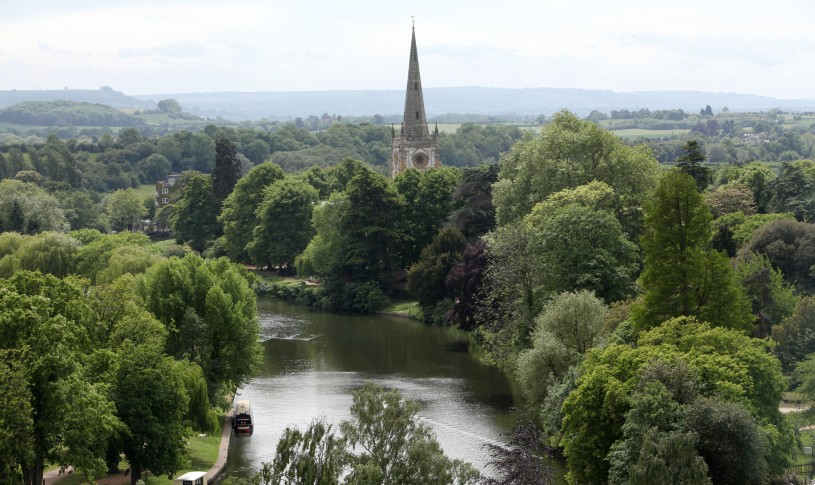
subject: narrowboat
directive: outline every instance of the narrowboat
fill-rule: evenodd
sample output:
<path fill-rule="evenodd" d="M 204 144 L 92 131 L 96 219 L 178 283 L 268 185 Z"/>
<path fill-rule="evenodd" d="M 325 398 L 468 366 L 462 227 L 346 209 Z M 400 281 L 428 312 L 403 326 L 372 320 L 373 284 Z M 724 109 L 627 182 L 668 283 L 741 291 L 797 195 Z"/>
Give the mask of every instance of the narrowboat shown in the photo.
<path fill-rule="evenodd" d="M 233 428 L 236 434 L 252 434 L 254 426 L 251 407 L 248 401 L 237 401 L 235 408 L 235 413 L 233 423 Z"/>

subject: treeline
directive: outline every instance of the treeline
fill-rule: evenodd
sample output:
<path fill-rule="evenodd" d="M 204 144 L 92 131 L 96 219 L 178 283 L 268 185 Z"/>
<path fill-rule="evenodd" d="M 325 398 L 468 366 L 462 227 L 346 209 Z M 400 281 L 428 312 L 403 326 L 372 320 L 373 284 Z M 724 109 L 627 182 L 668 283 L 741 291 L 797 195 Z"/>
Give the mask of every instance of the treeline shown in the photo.
<path fill-rule="evenodd" d="M 14 178 L 21 171 L 37 172 L 46 186 L 82 189 L 100 193 L 154 183 L 169 174 L 189 170 L 210 173 L 214 167 L 216 139 L 227 138 L 235 145 L 244 174 L 254 166 L 268 160 L 274 162 L 288 172 L 303 170 L 313 166 L 325 167 L 338 164 L 347 157 L 362 161 L 374 167 L 381 173 L 387 173 L 391 154 L 391 127 L 334 123 L 324 131 L 310 132 L 290 124 L 270 124 L 261 128 L 208 125 L 198 132 L 183 130 L 160 137 L 147 137 L 136 128 L 124 128 L 115 135 L 106 133 L 98 137 L 73 138 L 63 141 L 53 134 L 41 143 L 20 143 L 0 145 L 0 178 Z M 507 151 L 513 142 L 521 137 L 521 131 L 516 127 L 464 125 L 455 132 L 441 136 L 441 154 L 444 165 L 469 166 L 495 162 L 503 151 Z"/>
<path fill-rule="evenodd" d="M 54 101 L 31 101 L 19 103 L 0 110 L 0 121 L 24 125 L 53 126 L 63 126 L 68 125 L 114 127 L 143 125 L 144 123 L 140 118 L 125 113 L 107 105 L 72 101 L 58 100 Z"/>

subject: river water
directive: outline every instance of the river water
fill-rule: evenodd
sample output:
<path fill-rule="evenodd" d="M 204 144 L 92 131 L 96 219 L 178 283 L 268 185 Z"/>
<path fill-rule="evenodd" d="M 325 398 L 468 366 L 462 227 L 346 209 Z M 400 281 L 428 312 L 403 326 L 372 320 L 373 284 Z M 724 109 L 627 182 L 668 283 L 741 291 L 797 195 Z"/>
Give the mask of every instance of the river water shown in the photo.
<path fill-rule="evenodd" d="M 303 429 L 315 418 L 323 416 L 336 425 L 342 420 L 350 418 L 351 392 L 367 380 L 400 390 L 406 397 L 420 402 L 419 418 L 431 427 L 446 454 L 469 462 L 483 470 L 489 457 L 484 445 L 488 443 L 503 443 L 518 414 L 515 410 L 517 392 L 502 373 L 482 364 L 468 351 L 472 336 L 452 329 L 428 326 L 416 321 L 386 316 L 340 315 L 289 304 L 278 300 L 259 298 L 258 305 L 265 359 L 259 376 L 240 389 L 238 399 L 250 400 L 255 420 L 254 434 L 248 437 L 233 437 L 226 468 L 221 476 L 251 477 L 260 467 L 262 462 L 272 462 L 277 443 L 285 427 L 295 425 Z"/>

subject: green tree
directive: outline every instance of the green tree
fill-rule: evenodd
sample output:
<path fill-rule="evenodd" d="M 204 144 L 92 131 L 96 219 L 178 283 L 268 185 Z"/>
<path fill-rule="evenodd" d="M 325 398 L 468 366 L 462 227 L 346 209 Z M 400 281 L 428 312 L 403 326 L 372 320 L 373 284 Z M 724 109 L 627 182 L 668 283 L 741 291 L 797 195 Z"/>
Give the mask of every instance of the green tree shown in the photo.
<path fill-rule="evenodd" d="M 179 244 L 188 243 L 192 249 L 201 252 L 215 241 L 221 232 L 221 228 L 217 220 L 220 209 L 220 202 L 212 196 L 212 181 L 210 176 L 192 172 L 186 175 L 183 196 L 175 205 L 175 210 L 170 222 L 175 233 L 176 240 Z"/>
<path fill-rule="evenodd" d="M 751 304 L 753 314 L 756 320 L 756 337 L 769 337 L 772 332 L 772 327 L 794 311 L 798 300 L 791 285 L 784 282 L 781 272 L 773 268 L 767 256 L 750 253 L 736 262 L 735 270 L 736 276 Z"/>
<path fill-rule="evenodd" d="M 141 219 L 147 214 L 147 210 L 144 206 L 143 201 L 133 189 L 126 189 L 122 190 L 118 190 L 107 196 L 103 202 L 108 216 L 108 220 L 111 228 L 117 231 L 134 231 L 141 230 Z"/>
<path fill-rule="evenodd" d="M 706 157 L 702 152 L 697 140 L 689 140 L 683 147 L 684 154 L 677 159 L 677 167 L 684 173 L 692 177 L 695 181 L 699 192 L 703 192 L 711 182 L 710 170 L 702 165 L 706 162 Z"/>
<path fill-rule="evenodd" d="M 774 350 L 780 361 L 785 372 L 791 372 L 799 362 L 803 361 L 808 355 L 815 353 L 815 297 L 803 297 L 795 308 L 793 313 L 785 318 L 777 325 L 772 328 L 772 338 L 777 344 Z"/>
<path fill-rule="evenodd" d="M 735 279 L 728 257 L 707 247 L 711 237 L 710 212 L 697 190 L 696 183 L 691 177 L 679 171 L 671 171 L 663 175 L 652 198 L 646 206 L 645 230 L 641 243 L 644 255 L 644 269 L 639 282 L 646 293 L 633 308 L 632 319 L 639 329 L 651 328 L 674 316 L 695 316 L 714 325 L 748 330 L 752 321 L 749 304 Z"/>
<path fill-rule="evenodd" d="M 574 293 L 566 292 L 555 297 L 536 320 L 536 327 L 531 348 L 519 354 L 516 365 L 516 374 L 528 403 L 535 409 L 540 409 L 549 394 L 550 388 L 567 378 L 570 369 L 580 363 L 587 352 L 604 340 L 604 319 L 608 311 L 607 306 L 590 292 L 584 291 Z"/>
<path fill-rule="evenodd" d="M 730 182 L 742 183 L 751 189 L 753 193 L 753 198 L 759 213 L 767 213 L 773 193 L 774 182 L 777 178 L 776 174 L 772 169 L 762 162 L 752 162 L 744 166 L 736 168 L 730 177 Z"/>
<path fill-rule="evenodd" d="M 429 428 L 417 420 L 418 404 L 413 401 L 404 399 L 398 391 L 384 389 L 372 383 L 368 383 L 361 388 L 354 391 L 351 409 L 351 419 L 340 424 L 342 434 L 351 449 L 359 450 L 350 457 L 351 471 L 345 483 L 374 484 L 386 483 L 399 484 L 421 483 L 426 484 L 459 484 L 474 483 L 479 473 L 469 465 L 447 458 Z"/>
<path fill-rule="evenodd" d="M 153 183 L 163 179 L 171 173 L 172 169 L 170 160 L 160 153 L 154 153 L 137 164 L 137 168 L 144 174 L 148 182 Z"/>
<path fill-rule="evenodd" d="M 812 276 L 812 268 L 815 263 L 815 224 L 796 221 L 784 218 L 773 221 L 754 231 L 750 240 L 740 251 L 740 257 L 752 253 L 762 254 L 766 256 L 775 268 L 779 269 L 788 283 L 792 284 L 799 293 L 808 294 L 815 292 L 815 280 Z"/>
<path fill-rule="evenodd" d="M 159 262 L 148 269 L 139 285 L 139 292 L 145 300 L 146 306 L 170 331 L 165 349 L 167 353 L 178 358 L 186 357 L 203 369 L 211 399 L 215 401 L 228 389 L 234 389 L 254 375 L 261 358 L 261 349 L 258 339 L 259 327 L 256 312 L 256 299 L 241 268 L 225 259 L 205 260 L 193 254 L 188 254 L 183 259 L 173 258 Z"/>
<path fill-rule="evenodd" d="M 711 210 L 713 217 L 717 218 L 725 214 L 739 212 L 748 216 L 756 212 L 755 203 L 753 199 L 753 194 L 749 187 L 740 183 L 733 182 L 720 186 L 705 194 L 704 198 Z"/>
<path fill-rule="evenodd" d="M 0 181 L 0 230 L 18 232 L 24 234 L 33 234 L 43 231 L 56 231 L 63 232 L 67 230 L 69 226 L 57 199 L 36 185 L 15 180 L 7 179 Z"/>
<path fill-rule="evenodd" d="M 113 393 L 117 414 L 127 428 L 123 441 L 123 451 L 130 464 L 131 485 L 135 485 L 141 479 L 143 471 L 148 470 L 156 475 L 173 474 L 184 466 L 187 431 L 182 422 L 189 400 L 182 382 L 175 370 L 172 358 L 163 355 L 159 347 L 125 345 L 119 357 L 120 363 Z"/>
<path fill-rule="evenodd" d="M 4 349 L 0 351 L 0 480 L 4 483 L 21 483 L 20 464 L 34 463 L 34 451 L 33 442 L 29 439 L 34 433 L 34 427 L 31 391 L 28 389 L 22 356 L 18 350 Z"/>
<path fill-rule="evenodd" d="M 514 144 L 511 150 L 501 157 L 499 181 L 494 184 L 493 197 L 498 224 L 504 225 L 521 218 L 530 212 L 533 206 L 555 192 L 589 183 L 593 180 L 604 182 L 614 188 L 624 202 L 623 210 L 635 212 L 655 184 L 659 168 L 649 149 L 643 146 L 629 147 L 617 137 L 592 122 L 580 119 L 566 110 L 555 115 L 552 121 L 543 128 L 539 138 L 528 135 Z"/>
<path fill-rule="evenodd" d="M 249 262 L 249 256 L 246 249 L 252 239 L 254 228 L 258 224 L 256 212 L 262 201 L 265 188 L 284 177 L 284 172 L 280 167 L 270 162 L 267 162 L 252 168 L 247 175 L 240 179 L 235 186 L 232 192 L 223 203 L 223 209 L 218 221 L 223 225 L 224 237 L 224 247 L 231 260 L 238 262 Z"/>
<path fill-rule="evenodd" d="M 607 481 L 610 468 L 607 459 L 614 443 L 624 437 L 623 424 L 632 405 L 631 396 L 641 381 L 645 368 L 659 362 L 668 367 L 676 367 L 675 361 L 684 361 L 694 372 L 702 397 L 735 403 L 748 411 L 755 430 L 745 434 L 747 439 L 725 435 L 744 458 L 754 461 L 759 440 L 768 442 L 760 450 L 761 459 L 748 470 L 768 468 L 774 474 L 782 473 L 791 460 L 795 444 L 789 421 L 778 410 L 781 394 L 788 387 L 777 359 L 768 352 L 771 344 L 763 340 L 751 338 L 735 330 L 714 327 L 685 317 L 670 320 L 640 336 L 636 345 L 614 344 L 589 352 L 574 390 L 563 404 L 562 444 L 568 461 L 570 481 L 601 483 Z M 722 475 L 713 475 L 711 455 L 723 459 L 732 454 L 726 447 L 716 448 L 710 443 L 730 418 L 720 419 L 714 415 L 724 414 L 732 417 L 733 429 L 747 429 L 741 412 L 730 406 L 721 413 L 712 405 L 710 425 L 703 420 L 688 427 L 700 435 L 699 454 L 706 459 L 715 483 L 738 483 L 714 480 Z M 687 386 L 665 386 L 680 389 Z M 681 403 L 690 399 L 676 399 Z"/>
<path fill-rule="evenodd" d="M 277 181 L 264 190 L 263 199 L 256 212 L 258 222 L 253 231 L 253 239 L 246 248 L 256 266 L 263 266 L 293 269 L 295 258 L 306 248 L 314 233 L 311 223 L 313 207 L 319 196 L 318 191 L 299 178 L 289 176 Z"/>
<path fill-rule="evenodd" d="M 404 236 L 400 229 L 396 215 L 401 214 L 404 207 L 404 200 L 388 179 L 369 170 L 360 170 L 348 183 L 346 190 L 347 201 L 346 212 L 341 219 L 337 222 L 346 239 L 344 252 L 343 271 L 344 275 L 358 281 L 376 281 L 381 273 L 397 269 L 399 261 L 397 251 L 398 245 Z"/>
<path fill-rule="evenodd" d="M 152 244 L 149 238 L 141 232 L 137 233 L 124 232 L 124 233 L 104 235 L 100 234 L 92 240 L 88 240 L 79 250 L 77 257 L 77 273 L 96 283 L 99 274 L 108 268 L 113 252 L 120 248 L 124 248 L 120 254 L 121 257 L 126 257 L 127 252 L 132 250 L 137 254 L 144 254 L 144 252 L 153 252 Z"/>
<path fill-rule="evenodd" d="M 633 276 L 638 268 L 636 246 L 625 238 L 620 224 L 612 214 L 604 210 L 574 204 L 553 210 L 539 210 L 539 205 L 523 220 L 528 226 L 530 255 L 537 260 L 545 273 L 543 277 L 543 289 L 548 293 L 586 289 L 592 291 L 608 302 L 624 299 L 634 292 Z"/>
<path fill-rule="evenodd" d="M 18 271 L 37 271 L 61 277 L 74 273 L 77 265 L 78 254 L 80 250 L 80 242 L 65 234 L 50 232 L 45 232 L 32 236 L 27 236 L 21 239 L 19 245 L 15 251 L 0 259 L 0 277 L 9 277 Z"/>
<path fill-rule="evenodd" d="M 304 432 L 295 427 L 287 427 L 278 443 L 274 461 L 270 464 L 264 464 L 259 474 L 260 484 L 296 483 L 306 485 L 336 485 L 340 483 L 340 475 L 346 466 L 347 454 L 344 440 L 333 433 L 331 424 L 326 423 L 324 419 L 314 420 Z"/>
<path fill-rule="evenodd" d="M 215 198 L 219 205 L 223 202 L 232 191 L 240 177 L 240 163 L 238 159 L 235 145 L 228 138 L 218 138 L 215 143 L 215 166 L 212 173 L 212 190 Z"/>
<path fill-rule="evenodd" d="M 445 282 L 450 269 L 461 260 L 466 244 L 464 237 L 458 229 L 450 228 L 442 228 L 433 239 L 431 244 L 424 248 L 418 261 L 412 265 L 408 271 L 407 284 L 408 291 L 418 298 L 419 304 L 423 309 L 426 317 L 431 313 L 434 306 L 441 301 L 450 296 Z"/>
<path fill-rule="evenodd" d="M 179 102 L 172 98 L 165 99 L 161 100 L 157 103 L 158 110 L 165 113 L 182 113 L 182 108 Z"/>
<path fill-rule="evenodd" d="M 422 171 L 408 170 L 398 175 L 394 180 L 395 189 L 404 197 L 404 213 L 400 216 L 401 230 L 407 237 L 403 241 L 401 266 L 406 267 L 418 260 L 422 249 L 429 245 L 441 226 L 447 219 L 453 208 L 453 193 L 461 178 L 460 170 L 450 167 L 443 167 L 439 169 Z"/>
<path fill-rule="evenodd" d="M 53 463 L 70 464 L 87 473 L 104 468 L 103 456 L 108 437 L 119 427 L 112 402 L 106 397 L 105 384 L 93 382 L 84 366 L 93 350 L 93 343 L 88 337 L 94 325 L 82 288 L 67 280 L 60 280 L 53 276 L 21 271 L 9 279 L 0 281 L 0 351 L 4 358 L 14 357 L 14 361 L 4 361 L 4 365 L 24 370 L 25 387 L 29 394 L 16 394 L 15 399 L 29 399 L 21 409 L 30 409 L 34 429 L 18 445 L 23 461 L 17 463 L 22 471 L 24 484 L 33 485 L 41 484 L 45 460 Z M 3 433 L 15 432 L 6 428 Z"/>
<path fill-rule="evenodd" d="M 455 208 L 449 218 L 449 224 L 462 232 L 469 241 L 479 237 L 494 229 L 496 224 L 495 217 L 495 209 L 492 202 L 492 186 L 498 179 L 498 164 L 493 164 L 470 168 L 464 168 L 461 172 L 461 181 L 453 194 L 453 204 Z"/>
<path fill-rule="evenodd" d="M 96 195 L 84 190 L 72 190 L 70 191 L 58 191 L 53 194 L 57 199 L 71 230 L 86 229 L 94 229 L 105 230 L 107 226 L 107 222 L 102 216 L 101 208 L 95 200 Z"/>
<path fill-rule="evenodd" d="M 792 212 L 797 219 L 807 222 L 815 222 L 815 162 L 807 159 L 783 163 L 779 172 L 779 176 L 772 184 L 773 195 L 771 204 L 775 212 Z"/>

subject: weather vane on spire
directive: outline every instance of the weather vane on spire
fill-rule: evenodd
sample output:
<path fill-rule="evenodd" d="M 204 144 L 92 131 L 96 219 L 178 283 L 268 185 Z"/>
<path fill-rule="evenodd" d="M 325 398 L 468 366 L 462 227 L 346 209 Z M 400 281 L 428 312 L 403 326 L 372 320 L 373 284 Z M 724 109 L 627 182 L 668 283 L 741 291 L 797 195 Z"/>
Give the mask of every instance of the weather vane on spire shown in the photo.
<path fill-rule="evenodd" d="M 415 16 L 411 16 L 412 22 L 412 27 L 415 28 Z"/>

